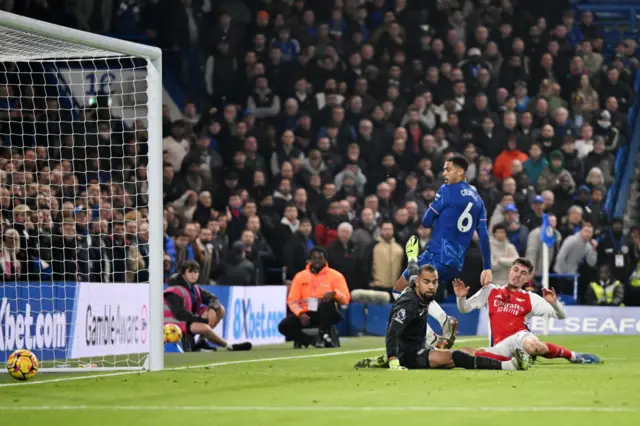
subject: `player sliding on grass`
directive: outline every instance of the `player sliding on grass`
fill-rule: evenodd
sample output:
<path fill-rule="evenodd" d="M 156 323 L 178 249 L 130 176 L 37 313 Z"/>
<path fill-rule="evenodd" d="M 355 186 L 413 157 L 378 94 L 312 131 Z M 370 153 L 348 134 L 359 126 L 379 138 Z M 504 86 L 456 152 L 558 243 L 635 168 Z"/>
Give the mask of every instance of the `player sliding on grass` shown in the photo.
<path fill-rule="evenodd" d="M 492 281 L 492 272 L 491 255 L 485 206 L 477 191 L 464 180 L 469 163 L 463 156 L 455 155 L 445 162 L 443 174 L 444 182 L 422 219 L 422 227 L 432 228 L 432 235 L 427 247 L 418 259 L 418 266 L 429 264 L 437 269 L 439 281 L 444 286 L 456 276 L 462 268 L 465 256 L 474 234 L 477 230 L 483 259 L 483 270 L 480 277 L 482 284 L 486 285 Z M 438 320 L 442 327 L 443 335 L 448 341 L 447 347 L 452 347 L 458 321 L 448 316 L 436 302 L 431 302 L 429 314 Z M 407 269 L 394 286 L 394 290 L 399 292 L 408 286 L 409 275 Z"/>
<path fill-rule="evenodd" d="M 518 348 L 515 352 L 514 357 L 507 361 L 502 362 L 489 358 L 476 356 L 457 350 L 439 350 L 427 344 L 426 335 L 427 326 L 426 317 L 438 287 L 438 272 L 433 265 L 424 265 L 418 269 L 415 259 L 411 259 L 408 266 L 409 276 L 409 286 L 393 304 L 386 333 L 386 348 L 387 356 L 382 355 L 378 357 L 361 359 L 354 367 L 359 368 L 388 368 L 395 371 L 411 369 L 446 369 L 458 367 L 468 369 L 505 370 L 525 370 L 529 368 L 532 359 Z"/>
<path fill-rule="evenodd" d="M 543 289 L 544 298 L 534 293 L 521 290 L 522 286 L 532 279 L 533 264 L 529 259 L 519 258 L 514 261 L 508 275 L 507 285 L 502 287 L 492 284 L 485 286 L 469 299 L 466 299 L 469 289 L 459 278 L 453 281 L 459 312 L 466 313 L 487 305 L 492 346 L 478 350 L 471 348 L 462 348 L 465 352 L 479 356 L 490 357 L 499 361 L 507 361 L 521 349 L 531 356 L 541 356 L 547 358 L 564 358 L 573 363 L 589 364 L 601 362 L 600 358 L 593 354 L 574 352 L 555 344 L 542 342 L 529 330 L 525 322 L 532 316 L 542 316 L 547 315 L 559 319 L 564 319 L 566 315 L 563 307 L 558 301 L 554 290 Z"/>

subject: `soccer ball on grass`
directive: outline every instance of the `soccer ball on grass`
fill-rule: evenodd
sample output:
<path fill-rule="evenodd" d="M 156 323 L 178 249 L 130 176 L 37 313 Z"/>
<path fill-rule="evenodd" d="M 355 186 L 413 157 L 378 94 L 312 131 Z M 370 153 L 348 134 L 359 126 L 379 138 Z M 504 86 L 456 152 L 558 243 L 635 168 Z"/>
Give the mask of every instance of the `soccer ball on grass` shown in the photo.
<path fill-rule="evenodd" d="M 164 343 L 175 343 L 179 342 L 182 338 L 182 331 L 178 325 L 171 323 L 164 326 Z"/>
<path fill-rule="evenodd" d="M 14 379 L 22 381 L 30 380 L 32 378 L 37 374 L 39 367 L 39 362 L 36 356 L 30 351 L 23 348 L 12 353 L 8 359 L 6 366 L 9 373 Z"/>

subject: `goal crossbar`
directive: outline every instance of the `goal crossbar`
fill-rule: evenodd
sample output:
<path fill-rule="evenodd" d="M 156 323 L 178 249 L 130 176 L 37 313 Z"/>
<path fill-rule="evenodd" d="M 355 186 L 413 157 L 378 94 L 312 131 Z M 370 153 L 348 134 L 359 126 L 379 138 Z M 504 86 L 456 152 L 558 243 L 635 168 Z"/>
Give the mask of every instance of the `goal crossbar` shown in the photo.
<path fill-rule="evenodd" d="M 157 47 L 126 41 L 69 28 L 58 25 L 36 20 L 0 10 L 0 25 L 29 34 L 35 35 L 53 40 L 90 48 L 94 49 L 103 56 L 108 54 L 127 55 L 143 57 L 148 59 L 153 62 L 161 60 L 162 55 L 162 51 Z M 81 58 L 84 56 L 77 53 L 69 52 L 69 56 L 65 56 L 66 59 L 73 58 Z M 55 59 L 55 56 L 46 56 L 46 59 Z M 23 54 L 22 59 L 26 58 Z"/>

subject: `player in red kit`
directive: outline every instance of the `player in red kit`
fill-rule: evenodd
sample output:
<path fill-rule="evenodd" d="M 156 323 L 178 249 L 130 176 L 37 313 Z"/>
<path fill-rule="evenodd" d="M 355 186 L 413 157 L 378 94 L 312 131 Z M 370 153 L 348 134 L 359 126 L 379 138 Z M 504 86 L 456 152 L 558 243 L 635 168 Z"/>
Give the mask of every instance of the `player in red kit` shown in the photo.
<path fill-rule="evenodd" d="M 521 349 L 531 356 L 541 356 L 547 358 L 564 358 L 573 363 L 583 364 L 600 363 L 600 358 L 593 354 L 575 352 L 551 343 L 541 342 L 526 326 L 530 317 L 548 315 L 557 319 L 564 319 L 567 315 L 558 300 L 554 290 L 543 289 L 544 298 L 534 293 L 521 290 L 522 286 L 532 279 L 533 265 L 528 259 L 520 258 L 514 261 L 508 275 L 507 286 L 487 285 L 467 300 L 468 289 L 460 279 L 452 281 L 459 311 L 465 313 L 484 307 L 488 308 L 491 347 L 476 350 L 472 348 L 464 348 L 464 350 L 477 356 L 484 356 L 503 361 L 510 359 L 516 349 Z"/>

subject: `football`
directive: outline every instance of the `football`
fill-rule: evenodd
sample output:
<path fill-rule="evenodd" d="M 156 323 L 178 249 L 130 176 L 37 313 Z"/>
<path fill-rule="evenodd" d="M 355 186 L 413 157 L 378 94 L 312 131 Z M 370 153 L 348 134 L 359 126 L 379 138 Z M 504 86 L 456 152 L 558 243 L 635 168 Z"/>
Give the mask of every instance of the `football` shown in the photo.
<path fill-rule="evenodd" d="M 176 343 L 180 341 L 182 337 L 182 331 L 178 325 L 169 323 L 164 326 L 164 343 Z"/>
<path fill-rule="evenodd" d="M 30 380 L 32 378 L 37 374 L 39 367 L 39 362 L 36 356 L 30 351 L 23 348 L 12 353 L 8 359 L 6 365 L 8 372 L 14 379 L 22 381 Z"/>

